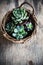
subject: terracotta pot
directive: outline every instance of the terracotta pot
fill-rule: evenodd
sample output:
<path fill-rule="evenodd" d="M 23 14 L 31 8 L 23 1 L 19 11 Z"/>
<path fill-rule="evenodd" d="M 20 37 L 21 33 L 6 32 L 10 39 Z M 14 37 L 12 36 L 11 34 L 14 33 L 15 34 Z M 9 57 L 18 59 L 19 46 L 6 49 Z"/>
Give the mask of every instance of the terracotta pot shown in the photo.
<path fill-rule="evenodd" d="M 2 31 L 4 37 L 11 41 L 15 43 L 23 43 L 31 37 L 32 35 L 25 38 L 21 40 L 18 40 L 12 37 L 6 32 L 5 27 L 6 20 L 10 18 L 9 17 L 12 11 L 8 11 L 4 17 L 2 21 L 1 27 L 1 31 Z M 22 7 L 22 5 L 26 4 L 30 6 L 32 9 L 32 14 L 31 12 L 30 14 L 31 10 L 27 10 L 31 16 L 34 21 L 35 25 L 35 30 L 32 32 L 34 33 L 36 29 L 36 23 L 37 25 L 36 21 L 37 21 L 35 16 L 34 13 L 34 9 L 31 4 L 30 4 L 26 2 L 22 3 L 19 7 Z"/>

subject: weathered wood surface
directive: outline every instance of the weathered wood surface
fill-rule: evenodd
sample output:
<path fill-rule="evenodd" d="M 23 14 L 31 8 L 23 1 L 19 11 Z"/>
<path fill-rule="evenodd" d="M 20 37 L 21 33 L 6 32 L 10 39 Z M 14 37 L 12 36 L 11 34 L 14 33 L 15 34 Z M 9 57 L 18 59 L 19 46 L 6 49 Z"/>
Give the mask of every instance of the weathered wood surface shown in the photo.
<path fill-rule="evenodd" d="M 38 23 L 37 30 L 36 34 L 30 38 L 28 41 L 25 42 L 25 44 L 16 44 L 9 41 L 3 37 L 0 29 L 0 65 L 29 65 L 29 61 L 32 61 L 34 65 L 43 65 L 43 10 L 41 9 L 41 12 L 39 11 L 40 12 L 40 14 L 37 14 L 36 18 L 37 17 L 37 20 L 39 20 L 37 22 Z M 15 6 L 13 2 L 8 3 L 8 5 L 6 4 L 6 2 L 4 2 L 2 4 L 0 4 L 0 28 L 1 28 L 1 21 L 2 21 L 2 19 L 5 14 L 8 10 L 11 10 Z M 23 2 L 23 1 L 19 0 L 19 3 Z M 41 8 L 43 7 L 41 4 Z M 35 0 L 34 0 L 35 1 Z M 21 1 L 21 2 L 20 1 Z M 30 1 L 29 1 L 30 2 Z M 32 3 L 32 2 L 31 2 Z M 39 10 L 39 9 L 38 9 Z"/>

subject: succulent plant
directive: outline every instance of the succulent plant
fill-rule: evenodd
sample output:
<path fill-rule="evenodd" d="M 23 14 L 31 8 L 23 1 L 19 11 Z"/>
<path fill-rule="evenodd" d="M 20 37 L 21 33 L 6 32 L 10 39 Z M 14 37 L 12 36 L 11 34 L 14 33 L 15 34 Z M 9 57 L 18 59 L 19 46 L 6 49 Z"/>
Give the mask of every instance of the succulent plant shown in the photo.
<path fill-rule="evenodd" d="M 29 31 L 33 29 L 33 24 L 30 22 L 29 21 L 26 25 L 28 30 Z"/>
<path fill-rule="evenodd" d="M 14 24 L 10 22 L 8 22 L 5 26 L 7 32 L 11 34 L 12 33 L 14 28 Z"/>
<path fill-rule="evenodd" d="M 14 29 L 14 33 L 13 31 L 12 36 L 16 38 L 18 40 L 24 38 L 27 34 L 28 33 L 24 30 L 24 26 L 18 26 Z"/>
<path fill-rule="evenodd" d="M 15 24 L 22 23 L 24 19 L 25 20 L 28 20 L 29 16 L 27 16 L 27 13 L 25 9 L 23 8 L 16 8 L 18 9 L 14 9 L 12 13 L 13 13 L 13 16 L 11 17 Z"/>

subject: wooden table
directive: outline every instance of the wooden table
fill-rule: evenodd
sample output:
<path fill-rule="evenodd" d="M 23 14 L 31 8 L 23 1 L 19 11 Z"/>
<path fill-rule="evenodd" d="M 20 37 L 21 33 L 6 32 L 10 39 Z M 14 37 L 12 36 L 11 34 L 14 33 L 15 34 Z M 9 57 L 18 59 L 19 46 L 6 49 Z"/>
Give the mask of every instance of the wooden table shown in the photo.
<path fill-rule="evenodd" d="M 40 16 L 38 13 L 37 17 L 38 21 L 36 22 L 38 23 L 37 30 L 36 34 L 33 36 L 27 41 L 23 44 L 16 44 L 9 41 L 2 36 L 1 29 L 0 32 L 0 65 L 29 65 L 29 61 L 32 61 L 34 65 L 42 65 L 43 63 L 43 15 L 41 12 Z M 10 8 L 11 10 L 14 6 L 14 2 L 12 5 L 12 3 L 7 5 L 6 2 L 0 5 L 0 29 L 1 27 L 1 23 L 2 19 L 5 14 L 9 9 Z M 12 8 L 10 7 L 13 6 Z M 32 65 L 31 63 L 30 65 Z M 40 21 L 39 22 L 39 20 L 40 20 Z"/>

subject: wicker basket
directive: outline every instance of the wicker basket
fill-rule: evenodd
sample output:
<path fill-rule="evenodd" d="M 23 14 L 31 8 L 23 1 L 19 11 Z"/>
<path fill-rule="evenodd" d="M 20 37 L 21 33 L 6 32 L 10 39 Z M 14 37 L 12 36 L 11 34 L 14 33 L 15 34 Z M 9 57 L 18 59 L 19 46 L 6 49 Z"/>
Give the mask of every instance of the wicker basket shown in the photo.
<path fill-rule="evenodd" d="M 8 11 L 4 17 L 2 21 L 1 27 L 1 31 L 2 31 L 4 37 L 11 41 L 15 43 L 23 43 L 31 37 L 32 36 L 29 36 L 21 40 L 18 40 L 12 37 L 8 34 L 7 33 L 5 30 L 5 25 L 7 18 L 10 18 L 8 17 L 12 11 Z M 35 26 L 36 25 L 36 18 L 34 14 L 34 9 L 31 4 L 30 4 L 26 2 L 22 3 L 19 7 L 22 7 L 22 5 L 27 4 L 33 9 L 32 13 L 31 14 L 29 9 L 28 11 L 31 15 L 35 22 Z M 32 32 L 34 33 L 36 29 Z M 35 27 L 35 28 L 36 28 L 37 27 Z"/>

